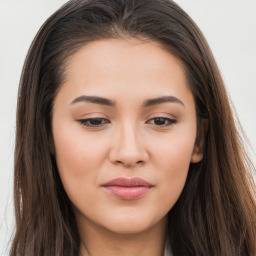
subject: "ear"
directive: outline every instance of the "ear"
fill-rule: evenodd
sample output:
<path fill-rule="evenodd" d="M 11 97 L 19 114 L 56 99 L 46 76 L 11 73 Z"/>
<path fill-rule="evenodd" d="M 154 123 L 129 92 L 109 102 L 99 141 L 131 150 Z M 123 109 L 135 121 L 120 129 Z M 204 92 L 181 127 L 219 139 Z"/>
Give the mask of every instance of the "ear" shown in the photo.
<path fill-rule="evenodd" d="M 206 133 L 208 129 L 208 119 L 201 119 L 199 122 L 199 124 L 197 130 L 197 134 L 193 150 L 191 157 L 191 163 L 196 163 L 200 162 L 203 158 L 204 154 L 205 141 Z"/>

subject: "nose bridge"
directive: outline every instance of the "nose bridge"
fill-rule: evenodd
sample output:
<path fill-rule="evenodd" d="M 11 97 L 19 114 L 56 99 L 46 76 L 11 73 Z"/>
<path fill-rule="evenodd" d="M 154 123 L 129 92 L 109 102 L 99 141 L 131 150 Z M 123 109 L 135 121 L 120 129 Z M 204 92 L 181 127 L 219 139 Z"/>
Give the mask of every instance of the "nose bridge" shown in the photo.
<path fill-rule="evenodd" d="M 117 163 L 127 166 L 145 162 L 148 158 L 148 157 L 143 139 L 140 128 L 136 121 L 131 119 L 122 122 L 116 129 L 113 143 L 113 147 L 111 153 L 111 160 Z"/>
<path fill-rule="evenodd" d="M 119 144 L 120 142 L 121 149 L 126 150 L 132 149 L 134 152 L 138 150 L 141 145 L 141 141 L 138 140 L 140 131 L 139 130 L 139 129 L 135 123 L 136 122 L 125 122 L 120 128 L 120 139 Z"/>

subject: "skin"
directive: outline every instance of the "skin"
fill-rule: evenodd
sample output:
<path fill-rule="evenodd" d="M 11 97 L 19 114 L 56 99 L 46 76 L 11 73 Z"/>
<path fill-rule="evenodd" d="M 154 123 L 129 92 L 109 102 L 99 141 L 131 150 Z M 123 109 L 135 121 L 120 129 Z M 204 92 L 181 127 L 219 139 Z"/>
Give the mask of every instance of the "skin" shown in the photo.
<path fill-rule="evenodd" d="M 164 243 L 166 227 L 166 216 L 179 197 L 183 189 L 191 162 L 199 162 L 203 157 L 199 146 L 195 143 L 197 134 L 195 104 L 192 94 L 188 87 L 183 68 L 178 59 L 154 42 L 142 42 L 135 39 L 124 40 L 118 39 L 109 39 L 92 42 L 83 47 L 69 59 L 64 83 L 54 101 L 52 129 L 56 160 L 61 179 L 68 196 L 72 202 L 81 238 L 81 249 L 80 254 L 84 256 L 113 255 L 145 255 L 149 256 L 164 255 Z M 103 184 L 117 177 L 139 177 L 151 183 L 153 187 L 141 198 L 134 200 L 124 200 L 114 197 L 103 189 Z M 82 95 L 104 97 L 114 102 L 114 107 L 85 101 L 73 102 Z M 174 96 L 182 102 L 168 102 L 145 106 L 145 101 L 164 96 Z M 91 124 L 91 120 L 81 123 L 80 119 L 101 118 L 96 120 L 97 126 L 85 126 Z M 165 119 L 156 119 L 160 117 Z"/>

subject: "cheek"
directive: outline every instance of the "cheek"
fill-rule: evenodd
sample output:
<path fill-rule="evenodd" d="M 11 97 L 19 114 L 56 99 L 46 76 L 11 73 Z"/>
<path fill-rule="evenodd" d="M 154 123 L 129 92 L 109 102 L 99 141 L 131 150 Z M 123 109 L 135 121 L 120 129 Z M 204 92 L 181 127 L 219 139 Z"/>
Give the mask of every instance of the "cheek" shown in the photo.
<path fill-rule="evenodd" d="M 71 126 L 67 126 L 63 125 L 62 127 L 68 127 L 68 129 L 63 128 L 57 129 L 58 127 L 55 129 L 59 131 L 54 134 L 55 152 L 58 169 L 63 185 L 69 197 L 73 203 L 84 193 L 87 194 L 91 191 L 97 182 L 97 174 L 104 159 L 105 153 L 104 148 L 97 144 L 89 137 L 84 136 L 84 134 L 79 132 Z"/>
<path fill-rule="evenodd" d="M 189 168 L 192 153 L 194 145 L 195 131 L 193 136 L 176 136 L 169 139 L 170 143 L 163 142 L 159 147 L 155 149 L 155 154 L 156 156 L 154 165 L 158 166 L 158 170 L 157 177 L 159 185 L 159 198 L 162 198 L 162 204 L 165 209 L 163 210 L 167 211 L 171 209 L 178 199 L 184 187 L 186 180 Z"/>
<path fill-rule="evenodd" d="M 56 158 L 58 167 L 60 172 L 71 172 L 75 175 L 78 175 L 84 171 L 84 167 L 82 164 L 83 161 L 86 161 L 88 165 L 89 164 L 91 163 L 85 160 L 90 159 L 91 156 L 90 151 L 89 149 L 88 151 L 89 145 L 84 143 L 81 140 L 81 138 L 77 138 L 76 134 L 69 133 L 69 134 L 60 131 L 55 137 L 54 139 L 56 154 Z"/>
<path fill-rule="evenodd" d="M 192 129 L 178 129 L 169 135 L 160 140 L 156 138 L 150 142 L 152 142 L 150 146 L 152 150 L 153 160 L 156 161 L 154 164 L 162 165 L 164 170 L 166 170 L 169 175 L 175 174 L 177 170 L 178 174 L 181 172 L 187 171 L 190 163 L 192 154 L 193 152 L 196 134 L 196 128 L 192 126 L 188 126 Z"/>

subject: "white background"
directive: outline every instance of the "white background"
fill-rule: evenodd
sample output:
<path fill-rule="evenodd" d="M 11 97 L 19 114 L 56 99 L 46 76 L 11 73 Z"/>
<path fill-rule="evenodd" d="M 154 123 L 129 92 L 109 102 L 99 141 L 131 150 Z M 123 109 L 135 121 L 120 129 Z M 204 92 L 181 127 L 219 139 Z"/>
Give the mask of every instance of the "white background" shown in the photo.
<path fill-rule="evenodd" d="M 238 0 L 177 0 L 177 3 L 194 19 L 205 35 L 212 49 L 224 79 L 228 91 L 246 134 L 251 145 L 251 148 L 248 147 L 254 163 L 256 163 L 256 87 L 256 0 L 246 0 L 242 1 Z M 8 255 L 6 250 L 13 226 L 12 186 L 13 174 L 13 156 L 15 136 L 15 119 L 16 103 L 18 84 L 23 62 L 30 44 L 37 31 L 44 21 L 48 17 L 63 4 L 67 1 L 63 0 L 0 0 L 0 255 Z"/>

